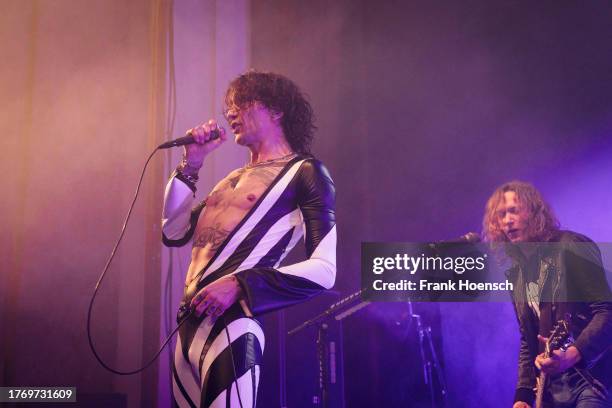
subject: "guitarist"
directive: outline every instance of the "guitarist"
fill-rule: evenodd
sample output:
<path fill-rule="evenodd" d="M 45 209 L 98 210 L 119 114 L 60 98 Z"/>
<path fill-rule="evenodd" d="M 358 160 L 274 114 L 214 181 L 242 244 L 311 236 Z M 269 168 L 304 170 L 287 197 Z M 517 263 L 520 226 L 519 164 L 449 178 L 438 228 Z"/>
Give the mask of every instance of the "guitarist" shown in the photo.
<path fill-rule="evenodd" d="M 612 381 L 612 295 L 603 270 L 599 248 L 588 238 L 575 232 L 559 230 L 559 224 L 550 207 L 532 184 L 513 180 L 497 188 L 487 202 L 483 222 L 484 237 L 494 248 L 503 249 L 513 263 L 507 274 L 514 287 L 512 295 L 520 331 L 520 349 L 518 367 L 518 379 L 513 408 L 528 408 L 534 404 L 537 374 L 544 372 L 549 380 L 544 384 L 546 406 L 587 408 L 612 407 L 612 397 L 609 393 Z M 543 352 L 547 338 L 555 322 L 566 318 L 574 338 L 566 349 L 552 351 L 548 357 Z"/>

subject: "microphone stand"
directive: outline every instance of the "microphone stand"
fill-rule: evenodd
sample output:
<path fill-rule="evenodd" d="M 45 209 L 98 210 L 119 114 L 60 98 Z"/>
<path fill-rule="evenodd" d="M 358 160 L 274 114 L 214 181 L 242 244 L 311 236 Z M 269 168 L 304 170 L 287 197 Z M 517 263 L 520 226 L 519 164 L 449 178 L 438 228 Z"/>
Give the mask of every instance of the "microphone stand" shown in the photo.
<path fill-rule="evenodd" d="M 437 406 L 435 395 L 433 372 L 434 369 L 440 388 L 440 392 L 442 396 L 442 402 L 441 406 L 445 405 L 447 392 L 445 380 L 432 339 L 431 332 L 431 326 L 424 326 L 422 322 L 421 315 L 414 313 L 411 302 L 408 302 L 409 306 L 409 314 L 416 322 L 419 339 L 419 347 L 423 368 L 424 380 L 429 389 L 431 404 L 431 408 L 436 408 Z M 430 352 L 426 354 L 426 346 Z M 424 342 L 425 338 L 427 342 L 425 346 Z"/>
<path fill-rule="evenodd" d="M 319 395 L 313 397 L 313 403 L 315 407 L 328 408 L 328 388 L 329 370 L 326 361 L 330 353 L 327 343 L 328 326 L 327 321 L 333 319 L 340 322 L 351 315 L 371 304 L 371 301 L 362 301 L 361 297 L 367 290 L 362 289 L 333 304 L 326 310 L 289 331 L 287 335 L 292 335 L 312 326 L 317 326 L 318 330 L 316 343 L 317 352 Z M 437 408 L 434 378 L 434 372 L 439 385 L 442 398 L 441 406 L 445 405 L 447 390 L 444 375 L 432 340 L 431 327 L 424 325 L 421 315 L 414 313 L 412 302 L 408 301 L 409 315 L 415 321 L 419 339 L 419 349 L 422 361 L 424 380 L 429 389 L 431 405 L 432 408 Z M 335 356 L 335 350 L 331 351 Z"/>
<path fill-rule="evenodd" d="M 318 315 L 304 322 L 287 333 L 289 335 L 295 334 L 309 327 L 317 325 L 318 330 L 316 344 L 317 349 L 318 377 L 319 395 L 313 396 L 313 406 L 323 408 L 327 408 L 329 395 L 328 384 L 330 376 L 330 371 L 326 362 L 329 356 L 330 362 L 335 368 L 335 359 L 336 352 L 335 347 L 329 347 L 327 340 L 329 327 L 326 321 L 333 319 L 340 322 L 342 320 L 370 304 L 370 301 L 361 301 L 361 295 L 365 292 L 365 288 L 348 296 L 333 304 L 327 309 Z M 336 377 L 333 373 L 331 377 Z M 331 361 L 332 356 L 334 361 Z"/>

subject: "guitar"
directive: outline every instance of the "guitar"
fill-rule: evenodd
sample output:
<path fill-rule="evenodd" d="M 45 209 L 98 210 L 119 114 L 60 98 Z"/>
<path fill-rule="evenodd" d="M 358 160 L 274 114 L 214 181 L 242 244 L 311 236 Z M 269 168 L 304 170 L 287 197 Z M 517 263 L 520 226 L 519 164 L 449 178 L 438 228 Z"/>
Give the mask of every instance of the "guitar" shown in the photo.
<path fill-rule="evenodd" d="M 563 351 L 566 351 L 573 341 L 569 328 L 569 317 L 565 317 L 567 318 L 557 321 L 551 332 L 545 345 L 545 349 L 544 353 L 546 358 L 550 357 L 552 352 L 559 349 Z M 547 380 L 547 374 L 541 371 L 537 379 L 535 406 L 537 408 L 543 408 L 543 398 Z"/>

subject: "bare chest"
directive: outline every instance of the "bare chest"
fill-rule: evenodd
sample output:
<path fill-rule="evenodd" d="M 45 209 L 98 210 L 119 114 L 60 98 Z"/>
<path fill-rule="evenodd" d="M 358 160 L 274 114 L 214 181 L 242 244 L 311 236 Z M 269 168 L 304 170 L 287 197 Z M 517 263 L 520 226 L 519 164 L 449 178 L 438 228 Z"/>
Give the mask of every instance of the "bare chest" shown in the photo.
<path fill-rule="evenodd" d="M 232 232 L 262 197 L 288 162 L 277 162 L 262 166 L 235 170 L 217 184 L 206 199 L 206 204 L 199 218 L 194 235 L 192 254 L 192 259 L 187 276 L 187 282 L 191 281 L 194 276 L 207 264 Z"/>
<path fill-rule="evenodd" d="M 281 167 L 261 167 L 263 168 L 242 169 L 232 173 L 218 184 L 208 196 L 206 202 L 207 211 L 212 212 L 222 210 L 222 211 L 229 210 L 242 211 L 246 212 L 250 210 L 266 191 L 276 177 L 281 172 Z"/>
<path fill-rule="evenodd" d="M 206 199 L 206 205 L 199 219 L 194 236 L 194 248 L 203 248 L 207 258 L 221 246 L 225 239 L 262 197 L 284 166 L 281 164 L 235 170 L 231 173 L 214 188 Z"/>

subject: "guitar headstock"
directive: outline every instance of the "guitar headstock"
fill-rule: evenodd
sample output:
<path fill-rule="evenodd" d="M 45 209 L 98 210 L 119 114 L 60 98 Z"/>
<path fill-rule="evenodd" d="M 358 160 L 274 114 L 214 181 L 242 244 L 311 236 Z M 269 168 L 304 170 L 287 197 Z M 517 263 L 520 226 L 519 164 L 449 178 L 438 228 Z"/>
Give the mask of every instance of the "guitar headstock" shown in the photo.
<path fill-rule="evenodd" d="M 568 321 L 569 319 L 567 318 L 557 321 L 550 334 L 547 343 L 546 348 L 549 353 L 555 350 L 560 349 L 565 352 L 567 349 L 574 341 L 571 334 Z"/>

